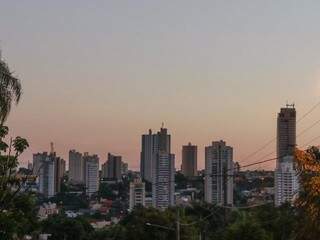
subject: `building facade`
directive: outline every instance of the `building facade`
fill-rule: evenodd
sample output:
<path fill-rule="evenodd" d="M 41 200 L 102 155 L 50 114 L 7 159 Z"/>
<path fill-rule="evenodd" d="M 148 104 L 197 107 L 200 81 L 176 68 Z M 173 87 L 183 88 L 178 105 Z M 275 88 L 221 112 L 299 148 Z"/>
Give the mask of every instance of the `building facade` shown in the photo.
<path fill-rule="evenodd" d="M 153 202 L 153 206 L 160 209 L 164 209 L 174 205 L 174 190 L 175 185 L 174 181 L 175 169 L 175 158 L 174 154 L 171 154 L 171 136 L 167 133 L 167 129 L 162 127 L 159 131 L 154 138 L 154 148 L 153 159 L 152 184 Z"/>
<path fill-rule="evenodd" d="M 86 194 L 90 196 L 91 195 L 99 190 L 99 157 L 96 155 L 89 155 L 88 153 L 84 153 L 83 160 L 84 158 L 84 166 L 85 164 L 84 171 L 85 180 L 86 190 Z"/>
<path fill-rule="evenodd" d="M 57 166 L 56 167 L 55 157 L 52 155 L 47 154 L 47 152 L 43 152 L 45 153 L 42 153 L 42 161 L 41 159 L 38 173 L 39 171 L 39 192 L 44 195 L 44 196 L 49 198 L 54 196 L 56 193 L 56 185 L 57 187 L 56 178 L 56 172 L 55 170 Z M 39 158 L 39 154 L 38 152 L 38 156 Z"/>
<path fill-rule="evenodd" d="M 85 174 L 84 167 L 84 162 L 83 155 L 75 150 L 70 150 L 69 153 L 69 180 L 75 183 L 84 183 L 84 172 Z"/>
<path fill-rule="evenodd" d="M 205 148 L 205 201 L 209 203 L 216 204 L 222 206 L 233 206 L 233 169 L 234 165 L 233 160 L 233 148 L 229 146 L 228 147 L 224 141 L 219 141 L 215 142 L 212 142 L 212 145 Z"/>
<path fill-rule="evenodd" d="M 192 177 L 197 176 L 197 146 L 190 143 L 189 144 L 182 147 L 182 164 L 181 168 L 182 174 L 183 174 L 187 177 Z"/>
<path fill-rule="evenodd" d="M 296 111 L 294 105 L 287 105 L 286 108 L 281 108 L 280 113 L 278 113 L 277 124 L 277 155 L 278 161 L 276 162 L 281 162 L 285 156 L 293 156 L 294 154 L 295 149 L 296 145 Z"/>
<path fill-rule="evenodd" d="M 294 167 L 294 160 L 292 156 L 288 156 L 283 158 L 283 160 L 279 163 L 277 168 L 275 172 L 275 205 L 278 206 L 286 202 L 290 202 L 292 203 L 298 195 L 299 187 L 298 176 L 296 171 Z"/>
<path fill-rule="evenodd" d="M 43 194 L 44 196 L 48 197 L 52 197 L 61 190 L 61 182 L 64 175 L 65 161 L 59 157 L 56 156 L 56 153 L 53 152 L 49 154 L 46 152 L 41 153 L 33 154 L 34 158 L 34 164 L 36 161 L 38 177 L 39 181 L 39 192 Z"/>
<path fill-rule="evenodd" d="M 137 206 L 145 206 L 145 183 L 140 180 L 142 179 L 135 179 L 134 181 L 130 183 L 130 190 L 129 197 L 130 195 L 129 206 L 129 210 L 131 211 Z"/>
<path fill-rule="evenodd" d="M 142 179 L 151 183 L 152 181 L 153 166 L 154 148 L 154 134 L 152 134 L 152 130 L 150 129 L 148 134 L 146 134 L 142 135 L 141 144 L 141 149 L 140 170 L 141 175 Z"/>
<path fill-rule="evenodd" d="M 296 111 L 294 105 L 288 105 L 284 108 L 281 108 L 280 112 L 277 119 L 277 159 L 275 173 L 275 205 L 278 206 L 286 202 L 292 202 L 298 194 L 299 190 L 299 182 L 295 165 L 294 153 L 296 145 Z"/>
<path fill-rule="evenodd" d="M 102 177 L 104 178 L 111 179 L 116 181 L 120 181 L 122 178 L 122 166 L 123 168 L 122 162 L 122 158 L 121 156 L 117 156 L 110 153 L 108 153 L 108 158 L 106 162 L 102 165 Z"/>

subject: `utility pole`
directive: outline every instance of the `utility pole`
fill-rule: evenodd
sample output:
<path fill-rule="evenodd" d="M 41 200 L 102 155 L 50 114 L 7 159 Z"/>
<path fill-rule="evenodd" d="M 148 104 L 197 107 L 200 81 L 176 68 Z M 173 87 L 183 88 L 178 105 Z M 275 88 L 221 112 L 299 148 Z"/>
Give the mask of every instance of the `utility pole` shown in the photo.
<path fill-rule="evenodd" d="M 180 240 L 180 215 L 179 208 L 177 208 L 177 220 L 176 225 L 177 223 L 176 230 L 176 236 L 177 240 Z"/>

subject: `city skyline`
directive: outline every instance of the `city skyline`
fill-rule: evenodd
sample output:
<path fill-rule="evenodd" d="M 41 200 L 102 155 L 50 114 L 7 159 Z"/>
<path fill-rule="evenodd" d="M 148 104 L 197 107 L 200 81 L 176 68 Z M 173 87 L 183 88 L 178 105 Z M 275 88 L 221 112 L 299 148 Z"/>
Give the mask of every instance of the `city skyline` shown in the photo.
<path fill-rule="evenodd" d="M 163 121 L 172 134 L 172 152 L 176 154 L 176 167 L 181 166 L 181 146 L 191 141 L 199 146 L 198 166 L 204 169 L 204 147 L 213 140 L 223 139 L 235 148 L 234 159 L 242 164 L 253 162 L 275 148 L 275 142 L 262 154 L 250 159 L 244 158 L 276 135 L 275 122 L 278 109 L 288 101 L 297 103 L 298 118 L 319 100 L 320 80 L 320 58 L 317 54 L 320 37 L 317 24 L 320 19 L 317 9 L 320 3 L 309 4 L 286 1 L 277 4 L 252 2 L 248 4 L 220 2 L 184 3 L 182 8 L 177 1 L 129 3 L 89 1 L 90 3 L 74 1 L 36 2 L 20 3 L 8 1 L 1 5 L 0 13 L 1 43 L 2 55 L 22 80 L 24 93 L 20 104 L 14 108 L 7 123 L 12 130 L 11 136 L 27 136 L 31 146 L 21 158 L 25 166 L 32 158 L 32 153 L 45 151 L 50 142 L 55 142 L 57 151 L 65 160 L 70 149 L 98 154 L 103 159 L 108 151 L 122 156 L 132 169 L 139 169 L 140 149 L 140 135 L 149 128 L 158 129 Z M 297 131 L 305 128 L 317 119 L 314 114 L 298 124 Z M 314 137 L 311 131 L 296 140 L 302 146 Z M 274 169 L 274 163 L 262 164 L 261 168 Z M 320 130 L 319 125 L 314 130 Z"/>
<path fill-rule="evenodd" d="M 320 1 L 300 1 L 204 0 L 200 1 L 168 0 L 154 1 L 110 0 L 106 1 L 52 0 L 0 1 L 0 239 L 79 240 L 135 240 L 140 239 L 165 240 L 245 240 L 314 240 L 320 237 L 320 70 L 320 13 Z"/>

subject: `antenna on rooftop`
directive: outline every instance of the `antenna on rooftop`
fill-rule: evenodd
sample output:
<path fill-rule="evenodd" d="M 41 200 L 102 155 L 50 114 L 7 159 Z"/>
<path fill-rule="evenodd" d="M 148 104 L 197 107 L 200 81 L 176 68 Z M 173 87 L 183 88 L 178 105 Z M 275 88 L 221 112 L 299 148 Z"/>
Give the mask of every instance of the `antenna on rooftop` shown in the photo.
<path fill-rule="evenodd" d="M 295 103 L 294 102 L 290 104 L 289 104 L 287 100 L 286 107 L 289 108 L 295 108 Z"/>

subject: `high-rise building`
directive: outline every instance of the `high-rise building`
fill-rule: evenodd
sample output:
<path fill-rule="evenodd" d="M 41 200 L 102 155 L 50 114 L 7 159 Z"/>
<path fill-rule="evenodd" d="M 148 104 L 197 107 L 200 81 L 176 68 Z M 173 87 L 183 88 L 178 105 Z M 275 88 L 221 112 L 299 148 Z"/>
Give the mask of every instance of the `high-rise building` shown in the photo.
<path fill-rule="evenodd" d="M 162 127 L 159 132 L 155 135 L 153 144 L 154 144 L 153 162 L 152 181 L 153 206 L 157 208 L 164 209 L 170 206 L 174 206 L 174 188 L 175 160 L 174 155 L 170 153 L 171 137 L 167 132 L 167 129 Z"/>
<path fill-rule="evenodd" d="M 62 158 L 57 157 L 55 152 L 51 152 L 49 155 L 46 151 L 42 153 L 33 154 L 34 158 L 34 162 L 37 166 L 37 171 L 39 178 L 39 192 L 43 194 L 43 195 L 47 197 L 51 197 L 61 190 L 61 182 L 64 172 L 65 162 Z"/>
<path fill-rule="evenodd" d="M 40 172 L 39 172 L 41 164 L 41 163 L 43 160 L 43 154 L 41 153 L 35 153 L 37 154 L 33 154 L 33 165 L 32 163 L 33 167 L 32 165 L 33 171 L 33 175 L 38 176 Z"/>
<path fill-rule="evenodd" d="M 282 159 L 282 160 L 278 165 L 278 166 L 275 171 L 275 205 L 278 206 L 286 202 L 292 202 L 297 196 L 299 189 L 299 185 L 298 176 L 296 171 L 294 167 L 294 160 L 292 156 L 287 156 Z"/>
<path fill-rule="evenodd" d="M 82 154 L 78 152 L 75 150 L 70 150 L 69 153 L 69 180 L 76 183 L 84 183 L 84 172 L 85 174 L 84 167 L 84 162 Z"/>
<path fill-rule="evenodd" d="M 56 180 L 56 173 L 55 168 L 56 170 L 56 165 L 55 156 L 51 154 L 50 155 L 46 152 L 42 153 L 38 153 L 36 154 L 37 160 L 36 160 L 39 165 L 38 169 L 39 175 L 39 192 L 43 194 L 44 196 L 49 198 L 54 196 L 55 195 L 57 191 L 56 190 L 57 185 Z M 40 158 L 41 155 L 41 160 Z"/>
<path fill-rule="evenodd" d="M 197 176 L 197 146 L 190 143 L 189 144 L 182 147 L 182 167 L 181 165 L 182 174 L 183 174 L 187 177 L 192 177 Z"/>
<path fill-rule="evenodd" d="M 134 181 L 130 183 L 130 189 L 129 198 L 130 196 L 129 205 L 129 209 L 130 211 L 134 209 L 134 207 L 139 206 L 145 206 L 145 183 L 140 180 L 142 179 L 136 178 L 138 179 L 134 179 Z"/>
<path fill-rule="evenodd" d="M 151 183 L 152 181 L 153 162 L 154 152 L 154 140 L 155 136 L 156 135 L 152 134 L 152 130 L 150 129 L 148 134 L 146 134 L 142 135 L 141 146 L 142 147 L 141 154 L 140 167 L 140 171 L 142 179 Z"/>
<path fill-rule="evenodd" d="M 225 142 L 221 140 L 222 141 L 212 142 L 212 145 L 205 148 L 205 200 L 206 202 L 224 206 L 233 206 L 233 169 L 234 165 L 233 160 L 233 147 L 227 146 Z"/>
<path fill-rule="evenodd" d="M 289 156 L 293 156 L 294 154 L 295 149 L 296 145 L 296 111 L 294 105 L 287 105 L 286 108 L 281 108 L 279 115 L 278 113 L 277 124 L 277 153 L 278 163 L 282 161 L 284 157 Z"/>
<path fill-rule="evenodd" d="M 84 161 L 84 173 L 85 179 L 86 191 L 87 195 L 92 195 L 92 194 L 97 192 L 99 188 L 99 157 L 96 155 L 89 155 L 88 153 L 84 153 L 83 159 Z"/>
<path fill-rule="evenodd" d="M 121 156 L 117 156 L 110 153 L 108 153 L 108 158 L 106 162 L 102 165 L 102 174 L 103 178 L 106 178 L 118 181 L 120 181 L 122 178 L 121 169 L 122 171 L 122 158 Z"/>
<path fill-rule="evenodd" d="M 57 157 L 56 158 L 55 153 L 51 153 L 55 156 L 55 161 L 54 159 L 55 165 L 55 188 L 56 192 L 60 192 L 61 190 L 61 182 L 65 172 L 65 160 L 61 159 L 63 158 Z"/>
<path fill-rule="evenodd" d="M 62 178 L 62 176 L 63 178 L 66 173 L 66 161 L 63 159 L 61 159 L 60 174 L 61 179 Z"/>
<path fill-rule="evenodd" d="M 292 202 L 297 195 L 299 190 L 299 186 L 297 174 L 295 167 L 294 153 L 296 145 L 296 111 L 294 105 L 288 105 L 284 108 L 281 108 L 280 112 L 277 119 L 277 158 L 275 174 L 275 205 L 278 206 L 286 202 Z"/>

